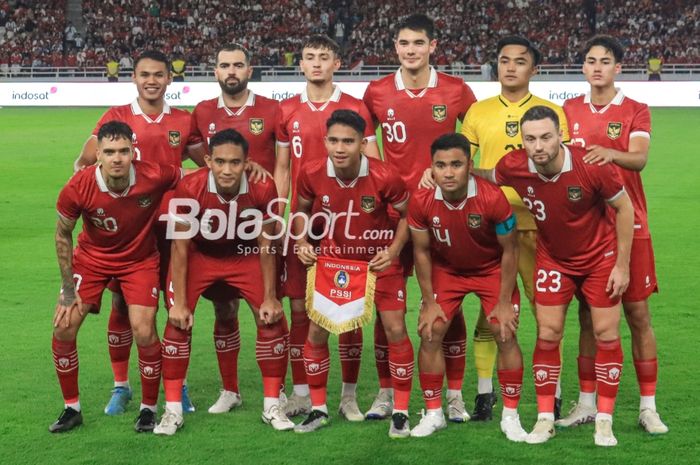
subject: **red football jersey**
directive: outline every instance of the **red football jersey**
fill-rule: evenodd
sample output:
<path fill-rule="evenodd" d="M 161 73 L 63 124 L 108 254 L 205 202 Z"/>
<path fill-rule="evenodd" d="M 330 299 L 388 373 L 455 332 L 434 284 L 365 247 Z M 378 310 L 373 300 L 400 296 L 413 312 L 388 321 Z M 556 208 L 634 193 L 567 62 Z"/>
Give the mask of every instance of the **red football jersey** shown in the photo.
<path fill-rule="evenodd" d="M 566 101 L 563 106 L 571 132 L 571 143 L 583 147 L 597 145 L 628 153 L 630 139 L 634 137 L 643 137 L 650 138 L 651 128 L 651 119 L 649 110 L 647 105 L 628 98 L 620 90 L 609 104 L 602 108 L 597 108 L 590 102 L 590 93 Z M 635 237 L 642 238 L 650 238 L 647 217 L 647 206 L 640 172 L 625 169 L 614 164 L 622 180 L 635 209 L 635 223 L 634 227 Z"/>
<path fill-rule="evenodd" d="M 513 213 L 511 207 L 500 188 L 483 179 L 470 177 L 467 197 L 458 203 L 452 203 L 444 199 L 441 189 L 420 189 L 415 192 L 410 200 L 408 222 L 411 229 L 425 231 L 430 231 L 430 249 L 433 266 L 438 267 L 455 274 L 472 275 L 486 274 L 500 267 L 502 251 L 496 235 L 496 225 L 505 222 Z"/>
<path fill-rule="evenodd" d="M 369 261 L 381 250 L 390 245 L 393 241 L 396 224 L 389 216 L 388 207 L 400 207 L 408 201 L 409 195 L 400 177 L 386 164 L 380 160 L 362 156 L 360 172 L 356 179 L 346 182 L 337 177 L 330 158 L 302 166 L 298 182 L 298 196 L 314 203 L 312 211 L 325 213 L 332 221 L 327 221 L 325 226 L 329 230 L 320 241 L 321 255 L 342 258 Z M 331 231 L 328 227 L 331 222 L 333 226 Z M 349 218 L 347 212 L 352 212 Z"/>
<path fill-rule="evenodd" d="M 271 173 L 275 170 L 275 128 L 279 106 L 279 102 L 253 93 L 249 90 L 248 99 L 243 106 L 236 108 L 228 108 L 225 104 L 222 96 L 209 100 L 202 101 L 196 106 L 192 115 L 195 125 L 194 135 L 207 142 L 207 151 L 209 139 L 217 132 L 224 129 L 234 129 L 243 135 L 249 144 L 249 157 Z"/>
<path fill-rule="evenodd" d="M 305 89 L 300 96 L 294 96 L 281 102 L 276 132 L 277 144 L 283 147 L 290 147 L 292 204 L 292 211 L 295 211 L 296 203 L 298 178 L 301 166 L 316 160 L 324 160 L 329 156 L 325 146 L 324 138 L 327 132 L 326 123 L 334 111 L 340 109 L 348 109 L 359 113 L 366 121 L 365 139 L 372 141 L 376 139 L 371 116 L 362 101 L 344 93 L 336 86 L 330 99 L 321 105 L 315 104 L 309 100 Z"/>
<path fill-rule="evenodd" d="M 572 274 L 588 274 L 604 258 L 616 253 L 616 234 L 614 220 L 607 212 L 608 208 L 607 201 L 611 201 L 623 194 L 624 188 L 616 170 L 610 165 L 599 166 L 586 164 L 582 159 L 586 152 L 583 148 L 564 146 L 565 158 L 562 171 L 550 179 L 537 172 L 534 163 L 528 158 L 525 149 L 512 151 L 499 161 L 495 169 L 496 183 L 513 187 L 533 215 L 537 226 L 537 260 L 550 258 Z"/>
<path fill-rule="evenodd" d="M 268 206 L 274 206 L 274 201 L 277 197 L 277 191 L 274 182 L 268 178 L 257 183 L 249 182 L 246 177 L 242 177 L 238 195 L 228 200 L 218 193 L 213 175 L 208 168 L 201 168 L 196 172 L 189 175 L 180 182 L 175 190 L 174 199 L 193 199 L 199 207 L 198 212 L 193 215 L 199 225 L 197 233 L 192 239 L 197 249 L 204 254 L 219 257 L 244 254 L 244 247 L 257 247 L 257 237 L 260 232 L 256 230 L 260 225 L 274 220 L 268 212 Z M 174 213 L 183 223 L 192 223 L 187 218 L 191 211 L 188 207 L 179 207 Z"/>
<path fill-rule="evenodd" d="M 431 67 L 429 86 L 419 91 L 406 90 L 399 71 L 393 74 L 371 82 L 366 89 L 363 99 L 376 123 L 380 125 L 382 130 L 382 144 L 385 161 L 398 170 L 410 192 L 416 190 L 424 170 L 431 166 L 430 146 L 437 137 L 455 131 L 457 121 L 463 119 L 468 109 L 476 100 L 472 91 L 462 79 L 438 72 Z"/>
<path fill-rule="evenodd" d="M 194 122 L 190 113 L 165 105 L 163 111 L 160 115 L 145 115 L 136 100 L 130 104 L 112 107 L 101 117 L 93 131 L 93 135 L 97 136 L 98 130 L 104 123 L 114 120 L 121 121 L 129 125 L 133 132 L 133 142 L 135 153 L 135 159 L 155 163 L 180 167 L 187 147 L 193 147 L 199 145 L 202 141 L 200 137 L 195 134 Z"/>
<path fill-rule="evenodd" d="M 88 167 L 76 173 L 61 191 L 57 203 L 57 210 L 61 216 L 73 220 L 83 217 L 83 229 L 78 238 L 78 245 L 76 253 L 81 253 L 102 266 L 113 266 L 129 264 L 143 260 L 156 252 L 156 241 L 152 226 L 164 192 L 175 187 L 182 175 L 182 170 L 171 166 L 145 162 L 133 161 L 131 166 L 129 187 L 122 193 L 114 193 L 109 190 L 102 176 L 98 165 Z"/>

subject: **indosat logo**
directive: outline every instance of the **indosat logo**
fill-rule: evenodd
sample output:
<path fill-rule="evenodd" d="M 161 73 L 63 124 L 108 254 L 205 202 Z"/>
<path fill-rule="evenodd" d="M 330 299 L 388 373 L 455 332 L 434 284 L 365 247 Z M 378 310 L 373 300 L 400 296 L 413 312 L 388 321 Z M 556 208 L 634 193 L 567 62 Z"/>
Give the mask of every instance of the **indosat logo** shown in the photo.
<path fill-rule="evenodd" d="M 183 98 L 183 94 L 188 94 L 191 90 L 192 89 L 188 86 L 182 86 L 181 90 L 170 92 L 166 91 L 165 95 L 165 99 L 170 102 L 177 102 L 179 101 Z"/>
<path fill-rule="evenodd" d="M 50 95 L 58 93 L 58 89 L 56 86 L 52 86 L 48 91 L 41 92 L 19 91 L 11 91 L 11 99 L 14 101 L 48 101 L 50 96 Z"/>

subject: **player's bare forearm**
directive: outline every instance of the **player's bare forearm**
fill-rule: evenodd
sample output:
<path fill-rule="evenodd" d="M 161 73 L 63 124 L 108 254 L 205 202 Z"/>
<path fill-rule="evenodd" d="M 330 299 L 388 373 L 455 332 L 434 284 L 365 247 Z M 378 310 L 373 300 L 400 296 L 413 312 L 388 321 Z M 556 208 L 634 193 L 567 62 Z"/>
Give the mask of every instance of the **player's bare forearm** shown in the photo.
<path fill-rule="evenodd" d="M 394 239 L 389 247 L 390 254 L 394 257 L 398 257 L 401 252 L 409 239 L 409 232 L 408 223 L 405 217 L 405 213 L 404 213 L 398 223 L 395 234 Z"/>
<path fill-rule="evenodd" d="M 204 157 L 206 153 L 205 145 L 202 143 L 192 146 L 188 146 L 186 150 L 186 156 L 190 159 L 199 167 L 205 166 L 205 161 Z"/>
<path fill-rule="evenodd" d="M 609 204 L 616 210 L 616 226 L 617 248 L 617 260 L 616 265 L 628 270 L 634 231 L 634 208 L 628 195 L 625 193 Z"/>
<path fill-rule="evenodd" d="M 188 262 L 190 239 L 173 239 L 171 246 L 171 276 L 175 305 L 182 306 L 186 305 Z M 178 224 L 176 226 L 176 230 L 183 225 Z"/>
<path fill-rule="evenodd" d="M 475 168 L 471 170 L 471 174 L 482 178 L 492 183 L 497 184 L 495 177 L 495 169 L 487 169 Z"/>
<path fill-rule="evenodd" d="M 75 227 L 76 221 L 65 218 L 59 215 L 55 237 L 55 243 L 58 263 L 61 275 L 63 295 L 64 302 L 69 303 L 73 302 L 76 297 L 76 291 L 73 279 L 73 269 L 72 265 L 73 251 L 73 244 L 72 233 Z"/>
<path fill-rule="evenodd" d="M 380 155 L 378 145 L 376 140 L 370 140 L 372 141 L 368 141 L 364 151 L 364 154 L 368 157 L 378 159 L 380 159 Z"/>
<path fill-rule="evenodd" d="M 432 262 L 429 249 L 422 244 L 418 246 L 415 241 L 415 235 L 413 235 L 414 245 L 414 259 L 417 279 L 421 292 L 423 302 L 430 304 L 435 302 L 432 282 Z"/>
<path fill-rule="evenodd" d="M 263 224 L 262 232 L 257 240 L 260 251 L 259 259 L 261 265 L 265 300 L 276 299 L 276 288 L 275 284 L 276 278 L 276 252 L 270 238 L 274 234 L 275 223 Z"/>
<path fill-rule="evenodd" d="M 518 269 L 518 264 L 519 252 L 516 231 L 514 230 L 506 234 L 497 236 L 498 241 L 502 248 L 501 265 L 501 278 L 499 296 L 499 301 L 504 302 L 510 302 L 512 294 L 515 289 Z"/>
<path fill-rule="evenodd" d="M 84 168 L 95 164 L 97 160 L 97 138 L 91 135 L 86 141 L 83 147 L 79 156 L 74 163 L 74 171 L 78 171 Z"/>
<path fill-rule="evenodd" d="M 289 147 L 284 147 L 278 146 L 277 148 L 276 163 L 273 176 L 275 184 L 276 185 L 279 197 L 286 199 L 289 197 L 290 181 L 290 170 Z"/>

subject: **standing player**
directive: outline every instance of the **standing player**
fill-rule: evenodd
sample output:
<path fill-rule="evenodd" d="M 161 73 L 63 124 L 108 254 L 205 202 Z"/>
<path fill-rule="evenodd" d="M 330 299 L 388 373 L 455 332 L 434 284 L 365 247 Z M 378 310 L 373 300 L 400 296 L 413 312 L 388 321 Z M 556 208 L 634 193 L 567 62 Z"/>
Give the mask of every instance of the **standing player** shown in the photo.
<path fill-rule="evenodd" d="M 328 156 L 323 137 L 326 132 L 325 124 L 331 113 L 338 109 L 348 109 L 358 112 L 368 123 L 364 135 L 368 142 L 364 147 L 366 156 L 379 158 L 375 134 L 371 128 L 371 117 L 362 101 L 342 92 L 333 82 L 333 74 L 340 66 L 340 49 L 336 43 L 325 35 L 315 35 L 308 38 L 302 48 L 300 67 L 306 78 L 306 86 L 302 94 L 282 101 L 280 105 L 277 129 L 277 160 L 274 177 L 281 198 L 288 198 L 291 184 L 291 212 L 295 212 L 297 204 L 297 180 L 301 169 L 307 164 L 316 160 L 325 160 Z M 311 405 L 302 354 L 309 326 L 304 300 L 306 287 L 306 269 L 291 249 L 285 256 L 284 293 L 291 301 L 290 355 L 294 393 L 288 397 L 286 412 L 289 416 L 309 413 Z M 339 348 L 341 356 L 343 386 L 340 409 L 345 418 L 361 422 L 364 418 L 357 405 L 356 396 L 356 385 L 359 373 L 362 345 L 362 334 L 360 329 L 340 335 Z"/>
<path fill-rule="evenodd" d="M 327 121 L 326 147 L 329 155 L 325 158 L 303 166 L 298 181 L 298 214 L 293 224 L 297 243 L 299 259 L 306 265 L 312 265 L 319 255 L 369 262 L 369 270 L 376 273 L 375 303 L 389 342 L 389 361 L 395 395 L 394 407 L 389 434 L 393 438 L 409 437 L 408 409 L 414 364 L 414 352 L 405 327 L 405 285 L 398 257 L 408 238 L 408 229 L 405 217 L 409 195 L 399 176 L 381 161 L 363 155 L 367 141 L 363 140 L 367 122 L 358 112 L 337 109 Z M 310 432 L 326 425 L 329 420 L 326 398 L 329 359 L 327 331 L 311 320 L 303 354 L 307 379 L 311 390 L 312 410 L 306 419 L 294 428 L 300 433 Z M 320 204 L 324 212 L 336 218 L 335 225 L 321 240 L 318 254 L 308 240 L 308 226 L 304 232 L 303 223 L 309 224 L 309 218 L 316 204 Z M 398 227 L 387 211 L 390 206 L 401 214 Z"/>
<path fill-rule="evenodd" d="M 523 442 L 527 435 L 520 423 L 517 411 L 522 385 L 523 370 L 522 355 L 515 335 L 518 324 L 519 294 L 516 283 L 517 269 L 517 244 L 515 217 L 507 200 L 501 190 L 484 180 L 470 176 L 470 146 L 464 135 L 451 133 L 441 136 L 431 146 L 433 178 L 438 186 L 434 189 L 421 189 L 411 199 L 408 218 L 416 261 L 416 272 L 423 297 L 418 327 L 421 340 L 419 355 L 419 375 L 427 412 L 410 434 L 415 437 L 425 437 L 446 426 L 441 396 L 445 365 L 445 359 L 441 349 L 443 339 L 454 316 L 460 311 L 463 298 L 472 291 L 479 296 L 497 340 L 499 351 L 498 375 L 504 400 L 501 428 L 510 441 Z"/>
<path fill-rule="evenodd" d="M 265 170 L 272 173 L 275 166 L 275 128 L 279 105 L 277 101 L 255 94 L 247 88 L 253 69 L 250 63 L 251 56 L 248 50 L 240 44 L 232 44 L 222 47 L 216 54 L 215 75 L 222 92 L 219 97 L 201 102 L 196 106 L 192 115 L 195 127 L 194 134 L 205 142 L 207 148 L 211 137 L 220 130 L 232 128 L 244 135 L 249 144 L 250 160 L 256 162 Z M 209 413 L 220 413 L 227 412 L 241 403 L 238 385 L 237 363 L 240 344 L 240 335 L 237 314 L 237 300 L 229 301 L 226 297 L 231 291 L 220 286 L 204 295 L 214 299 L 214 305 L 217 316 L 214 331 L 215 346 L 224 384 L 219 400 L 209 408 Z M 233 341 L 230 345 L 225 341 Z"/>
<path fill-rule="evenodd" d="M 165 101 L 165 93 L 172 80 L 169 60 L 163 53 L 156 51 L 145 51 L 135 60 L 133 78 L 139 96 L 132 103 L 110 108 L 100 119 L 92 134 L 87 140 L 75 165 L 76 170 L 93 165 L 96 160 L 97 133 L 102 124 L 112 120 L 123 121 L 133 129 L 134 158 L 166 166 L 180 167 L 184 158 L 189 157 L 199 165 L 203 164 L 204 148 L 199 138 L 194 134 L 192 118 L 188 112 L 170 107 Z M 108 324 L 108 344 L 114 379 L 114 387 L 111 398 L 104 412 L 109 415 L 117 415 L 124 412 L 132 394 L 128 379 L 128 367 L 133 335 L 130 326 L 125 302 L 117 285 L 109 284 L 112 291 L 112 309 Z M 161 282 L 167 276 L 167 261 L 169 254 L 169 244 L 157 232 L 161 257 Z M 194 411 L 185 385 L 183 396 L 186 411 Z"/>
<path fill-rule="evenodd" d="M 668 432 L 668 428 L 661 420 L 656 410 L 655 397 L 658 370 L 656 340 L 651 324 L 648 301 L 650 295 L 658 291 L 650 233 L 648 226 L 646 201 L 640 174 L 647 162 L 651 127 L 650 113 L 646 105 L 630 99 L 615 87 L 615 77 L 620 71 L 624 50 L 618 40 L 609 36 L 596 36 L 585 45 L 583 71 L 591 87 L 589 94 L 565 101 L 564 109 L 572 129 L 572 143 L 585 148 L 589 151 L 583 161 L 599 165 L 612 163 L 617 169 L 635 208 L 634 239 L 632 245 L 630 286 L 622 297 L 624 311 L 632 336 L 632 353 L 641 395 L 639 424 L 650 434 L 662 434 Z M 557 426 L 572 426 L 593 421 L 596 413 L 595 400 L 595 344 L 589 308 L 582 304 L 580 308 L 581 330 L 578 364 L 580 389 L 579 402 L 569 416 L 559 421 Z"/>
<path fill-rule="evenodd" d="M 493 170 L 487 172 L 498 184 L 512 186 L 536 219 L 538 229 L 536 266 L 535 299 L 538 337 L 533 356 L 533 371 L 538 408 L 538 421 L 526 441 L 533 444 L 545 442 L 554 436 L 554 403 L 557 380 L 561 369 L 560 344 L 563 333 L 567 307 L 575 293 L 582 294 L 590 305 L 596 345 L 595 367 L 598 395 L 594 442 L 600 446 L 613 446 L 618 443 L 612 432 L 612 416 L 622 370 L 623 355 L 619 336 L 620 298 L 629 284 L 629 262 L 633 231 L 634 209 L 615 169 L 609 165 L 588 164 L 583 160 L 587 152 L 581 148 L 563 146 L 557 113 L 548 107 L 536 106 L 527 111 L 520 120 L 524 149 L 514 151 L 501 159 Z M 609 207 L 616 212 L 613 220 Z"/>
<path fill-rule="evenodd" d="M 518 36 L 507 36 L 497 43 L 498 75 L 501 86 L 500 95 L 477 102 L 468 111 L 461 130 L 470 142 L 473 155 L 479 153 L 478 169 L 492 169 L 504 155 L 513 150 L 522 148 L 522 139 L 519 121 L 527 110 L 540 104 L 553 109 L 558 115 L 564 140 L 568 142 L 568 131 L 563 111 L 560 107 L 529 92 L 529 81 L 536 73 L 542 56 L 529 40 Z M 496 401 L 492 384 L 493 369 L 496 359 L 496 345 L 483 311 L 476 325 L 474 337 L 475 363 L 478 375 L 478 390 L 472 420 L 486 421 L 491 419 L 493 406 Z M 512 188 L 504 188 L 504 192 L 512 205 L 517 221 L 519 249 L 519 260 L 518 269 L 526 296 L 532 305 L 534 294 L 533 281 L 536 235 L 535 222 L 520 198 Z M 557 385 L 556 417 L 558 417 L 561 403 L 560 386 Z"/>
<path fill-rule="evenodd" d="M 264 401 L 263 421 L 280 430 L 292 429 L 294 425 L 282 411 L 278 398 L 287 364 L 287 324 L 275 291 L 276 264 L 270 238 L 274 232 L 274 218 L 269 217 L 278 195 L 271 179 L 254 184 L 245 174 L 249 145 L 242 135 L 233 129 L 226 129 L 216 133 L 209 142 L 211 153 L 205 156 L 208 167 L 199 170 L 178 186 L 171 203 L 181 207 L 168 209 L 175 218 L 172 252 L 171 280 L 174 303 L 170 310 L 163 338 L 163 381 L 166 399 L 165 412 L 154 433 L 172 436 L 183 424 L 181 394 L 190 354 L 193 312 L 202 293 L 216 283 L 224 283 L 236 289 L 249 303 L 257 325 L 256 355 L 263 379 Z M 252 232 L 247 228 L 254 220 L 256 224 Z"/>
<path fill-rule="evenodd" d="M 55 365 L 66 408 L 57 421 L 48 428 L 52 432 L 65 432 L 82 423 L 78 384 L 78 356 L 76 342 L 77 333 L 87 313 L 99 311 L 102 293 L 110 280 L 115 279 L 121 286 L 128 309 L 128 316 L 138 349 L 142 388 L 142 402 L 135 428 L 139 433 L 154 429 L 161 370 L 160 345 L 156 331 L 155 320 L 159 289 L 158 264 L 159 260 L 155 237 L 152 230 L 155 215 L 164 192 L 173 188 L 181 177 L 181 170 L 172 166 L 133 161 L 132 130 L 122 122 L 112 121 L 101 126 L 97 134 L 97 164 L 75 174 L 61 191 L 57 202 L 58 218 L 56 236 L 56 247 L 62 278 L 62 288 L 55 314 L 52 346 Z M 83 231 L 78 238 L 78 247 L 73 251 L 72 233 L 80 216 L 83 220 Z"/>
<path fill-rule="evenodd" d="M 437 47 L 434 23 L 430 18 L 422 14 L 413 14 L 398 24 L 395 48 L 401 66 L 395 73 L 370 83 L 364 95 L 364 100 L 377 126 L 381 127 L 384 157 L 385 161 L 399 173 L 410 193 L 418 189 L 421 176 L 426 169 L 430 169 L 430 145 L 438 136 L 455 131 L 457 120 L 461 121 L 469 108 L 476 100 L 473 93 L 463 80 L 437 71 L 430 64 L 430 56 Z M 469 416 L 465 410 L 461 392 L 465 362 L 466 330 L 463 315 L 460 311 L 455 317 L 445 338 L 443 348 L 446 358 L 448 416 L 450 420 L 460 422 L 468 420 Z M 382 419 L 391 413 L 391 379 L 386 356 L 387 344 L 384 330 L 381 326 L 381 319 L 377 319 L 375 326 L 375 356 L 380 386 L 380 390 L 366 418 Z M 411 273 L 413 252 L 409 245 L 401 254 L 407 277 Z"/>

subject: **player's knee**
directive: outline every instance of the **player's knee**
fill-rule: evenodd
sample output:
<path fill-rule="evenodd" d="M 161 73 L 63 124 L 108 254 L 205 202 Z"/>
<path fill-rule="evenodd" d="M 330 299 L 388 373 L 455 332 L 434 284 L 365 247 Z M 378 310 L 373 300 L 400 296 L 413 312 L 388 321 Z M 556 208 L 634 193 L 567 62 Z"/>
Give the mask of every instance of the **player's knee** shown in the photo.
<path fill-rule="evenodd" d="M 547 323 L 538 323 L 538 338 L 548 341 L 557 342 L 561 340 L 563 336 L 563 327 L 559 325 L 555 324 Z"/>
<path fill-rule="evenodd" d="M 61 326 L 54 328 L 53 335 L 57 340 L 62 341 L 71 341 L 77 339 L 77 335 L 78 327 L 59 327 Z"/>
<path fill-rule="evenodd" d="M 624 310 L 626 319 L 630 328 L 633 333 L 642 333 L 651 330 L 651 319 L 649 310 L 646 302 L 636 302 L 632 303 L 628 303 L 624 304 Z"/>
<path fill-rule="evenodd" d="M 310 343 L 316 345 L 322 344 L 328 340 L 329 332 L 312 322 L 309 327 L 307 338 Z"/>
<path fill-rule="evenodd" d="M 394 322 L 392 321 L 389 325 L 385 320 L 384 327 L 387 339 L 390 343 L 399 342 L 407 337 L 407 333 L 405 325 L 402 321 L 398 321 Z"/>
<path fill-rule="evenodd" d="M 132 331 L 134 340 L 137 345 L 147 345 L 151 344 L 157 340 L 157 336 L 156 329 L 155 325 L 146 321 L 142 321 L 132 327 Z"/>
<path fill-rule="evenodd" d="M 290 299 L 290 307 L 292 312 L 306 312 L 305 303 L 303 299 Z"/>

